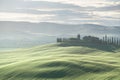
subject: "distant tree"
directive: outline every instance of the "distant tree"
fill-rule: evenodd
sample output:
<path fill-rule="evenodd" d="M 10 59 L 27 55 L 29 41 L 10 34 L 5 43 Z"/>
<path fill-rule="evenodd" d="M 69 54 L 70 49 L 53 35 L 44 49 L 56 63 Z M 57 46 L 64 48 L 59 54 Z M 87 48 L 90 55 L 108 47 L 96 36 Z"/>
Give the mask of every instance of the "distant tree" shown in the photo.
<path fill-rule="evenodd" d="M 119 38 L 118 44 L 120 47 L 120 40 Z"/>
<path fill-rule="evenodd" d="M 62 38 L 57 38 L 57 42 L 62 42 Z"/>
<path fill-rule="evenodd" d="M 108 37 L 107 42 L 109 45 L 111 43 L 111 39 L 112 38 Z"/>
<path fill-rule="evenodd" d="M 77 37 L 78 40 L 82 39 L 81 38 L 80 34 L 78 34 Z"/>
<path fill-rule="evenodd" d="M 116 41 L 116 45 L 119 46 L 119 38 L 117 38 Z"/>
<path fill-rule="evenodd" d="M 113 45 L 117 45 L 117 40 L 114 36 L 114 40 Z"/>
<path fill-rule="evenodd" d="M 105 37 L 103 36 L 102 42 L 104 45 L 105 41 Z"/>
<path fill-rule="evenodd" d="M 114 44 L 114 38 L 112 36 L 111 41 L 111 43 Z"/>
<path fill-rule="evenodd" d="M 106 34 L 105 37 L 105 44 L 109 43 L 107 42 L 108 38 Z"/>

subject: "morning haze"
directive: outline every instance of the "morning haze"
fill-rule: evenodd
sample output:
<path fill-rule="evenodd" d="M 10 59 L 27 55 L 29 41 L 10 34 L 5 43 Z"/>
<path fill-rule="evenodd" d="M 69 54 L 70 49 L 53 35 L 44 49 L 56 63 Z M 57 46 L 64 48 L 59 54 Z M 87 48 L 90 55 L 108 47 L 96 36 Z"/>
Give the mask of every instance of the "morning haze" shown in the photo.
<path fill-rule="evenodd" d="M 120 80 L 120 34 L 120 0 L 0 0 L 0 80 Z"/>

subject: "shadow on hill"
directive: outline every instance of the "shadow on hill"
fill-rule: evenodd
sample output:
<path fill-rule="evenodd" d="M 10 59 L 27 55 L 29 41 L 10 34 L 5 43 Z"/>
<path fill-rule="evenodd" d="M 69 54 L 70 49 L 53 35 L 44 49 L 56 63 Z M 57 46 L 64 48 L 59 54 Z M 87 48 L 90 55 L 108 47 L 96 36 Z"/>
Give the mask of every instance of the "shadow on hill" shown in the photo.
<path fill-rule="evenodd" d="M 35 68 L 38 69 L 43 69 L 43 71 L 38 71 L 40 70 L 36 71 L 14 71 L 10 73 L 9 73 L 6 75 L 5 76 L 4 80 L 8 80 L 8 79 L 12 80 L 12 78 L 13 76 L 17 78 L 32 78 L 41 79 L 48 80 L 46 79 L 56 80 L 61 78 L 70 77 L 74 77 L 81 76 L 87 73 L 99 73 L 112 71 L 115 67 L 111 65 L 102 63 L 98 63 L 85 61 L 81 61 L 77 63 L 66 61 L 53 61 L 51 62 L 47 62 L 41 65 L 36 66 Z"/>
<path fill-rule="evenodd" d="M 74 42 L 62 42 L 57 45 L 58 46 L 64 47 L 73 46 L 81 46 L 90 48 L 94 48 L 100 50 L 111 52 L 116 52 L 114 51 L 120 48 L 120 46 L 112 45 L 108 44 L 104 45 L 106 44 L 96 44 L 90 43 L 86 43 L 82 42 L 84 43 Z"/>

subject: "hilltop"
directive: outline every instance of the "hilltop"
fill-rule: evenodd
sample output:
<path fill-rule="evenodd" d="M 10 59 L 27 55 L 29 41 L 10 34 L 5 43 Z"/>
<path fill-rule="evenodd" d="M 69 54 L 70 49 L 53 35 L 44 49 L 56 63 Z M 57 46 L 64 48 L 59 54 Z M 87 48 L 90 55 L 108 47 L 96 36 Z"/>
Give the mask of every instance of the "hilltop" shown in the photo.
<path fill-rule="evenodd" d="M 52 44 L 40 46 L 29 48 L 21 49 L 12 51 L 4 52 L 0 52 L 0 80 L 119 80 L 120 78 L 120 57 L 120 49 L 118 49 L 113 52 L 106 51 L 95 48 L 91 48 L 86 46 L 59 46 L 59 42 L 58 44 Z"/>

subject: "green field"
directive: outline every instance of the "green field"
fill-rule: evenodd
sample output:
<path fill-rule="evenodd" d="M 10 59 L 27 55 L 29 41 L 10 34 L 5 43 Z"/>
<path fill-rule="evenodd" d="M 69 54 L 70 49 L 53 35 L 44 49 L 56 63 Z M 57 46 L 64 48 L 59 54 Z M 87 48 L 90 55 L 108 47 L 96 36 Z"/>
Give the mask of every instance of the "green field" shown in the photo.
<path fill-rule="evenodd" d="M 113 51 L 107 51 L 99 49 L 82 46 L 67 46 L 65 47 L 59 46 L 56 44 L 48 44 L 50 45 L 46 45 L 29 48 L 16 50 L 12 51 L 4 51 L 0 52 L 0 80 L 120 80 L 120 49 L 117 49 Z"/>

